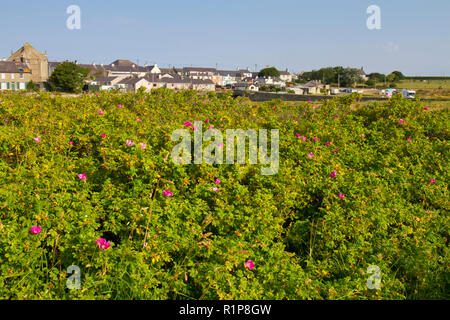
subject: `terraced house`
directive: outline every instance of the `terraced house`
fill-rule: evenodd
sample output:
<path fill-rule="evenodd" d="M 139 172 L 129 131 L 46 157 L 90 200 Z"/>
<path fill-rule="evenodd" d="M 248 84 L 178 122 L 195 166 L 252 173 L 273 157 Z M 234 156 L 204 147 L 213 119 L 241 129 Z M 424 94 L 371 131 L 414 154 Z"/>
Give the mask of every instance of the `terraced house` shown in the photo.
<path fill-rule="evenodd" d="M 19 90 L 25 90 L 29 81 L 32 80 L 32 75 L 31 71 L 27 65 L 22 63 L 17 63 L 10 61 L 0 61 L 0 90 L 10 90 L 14 91 Z"/>

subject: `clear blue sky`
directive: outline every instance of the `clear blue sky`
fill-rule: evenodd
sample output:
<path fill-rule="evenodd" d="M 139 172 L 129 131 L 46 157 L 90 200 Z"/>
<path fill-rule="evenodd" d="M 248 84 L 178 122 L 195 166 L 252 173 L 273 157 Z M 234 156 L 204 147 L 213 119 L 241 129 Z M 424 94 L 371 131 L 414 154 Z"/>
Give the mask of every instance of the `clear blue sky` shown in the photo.
<path fill-rule="evenodd" d="M 253 72 L 256 63 L 258 69 L 270 65 L 293 71 L 305 71 L 322 67 L 339 65 L 365 68 L 366 72 L 388 72 L 399 70 L 408 75 L 450 75 L 450 0 L 319 0 L 230 0 L 226 1 L 206 0 L 172 0 L 168 1 L 136 0 L 123 1 L 115 0 L 57 0 L 23 1 L 20 5 L 15 1 L 0 1 L 0 57 L 9 57 L 11 50 L 16 50 L 26 42 L 47 53 L 50 61 L 77 60 L 81 63 L 110 63 L 116 59 L 125 59 L 163 66 L 217 66 L 221 69 L 250 68 Z M 81 30 L 70 30 L 66 28 L 66 9 L 71 3 L 81 7 Z M 381 9 L 381 30 L 367 30 L 366 23 L 368 16 L 366 10 L 369 5 L 378 5 Z"/>

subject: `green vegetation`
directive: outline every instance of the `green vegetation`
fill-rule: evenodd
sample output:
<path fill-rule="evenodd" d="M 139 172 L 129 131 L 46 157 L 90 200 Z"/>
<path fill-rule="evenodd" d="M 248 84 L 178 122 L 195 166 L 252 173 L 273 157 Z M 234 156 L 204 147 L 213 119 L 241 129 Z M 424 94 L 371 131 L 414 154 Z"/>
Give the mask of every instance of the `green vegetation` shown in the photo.
<path fill-rule="evenodd" d="M 254 104 L 245 99 L 233 99 L 230 94 L 200 96 L 194 91 L 177 92 L 161 89 L 151 93 L 104 93 L 65 98 L 44 93 L 32 95 L 13 93 L 0 94 L 0 284 L 0 298 L 5 299 L 449 299 L 449 180 L 449 109 L 430 110 L 424 103 L 395 97 L 383 103 L 368 103 L 355 108 L 357 95 L 343 96 L 317 104 L 275 101 Z M 169 154 L 177 143 L 170 140 L 175 129 L 188 128 L 194 134 L 194 129 L 183 124 L 203 120 L 203 132 L 211 125 L 225 133 L 226 129 L 280 129 L 280 168 L 275 176 L 260 175 L 261 164 L 174 165 Z M 81 290 L 67 288 L 67 267 L 77 265 L 81 272 Z M 371 275 L 367 270 L 373 264 L 381 270 L 381 290 L 370 290 L 366 284 Z M 250 259 L 255 268 L 247 267 Z"/>
<path fill-rule="evenodd" d="M 76 63 L 66 61 L 58 65 L 55 69 L 51 75 L 49 79 L 49 86 L 50 90 L 55 91 L 61 91 L 70 93 L 74 93 L 81 92 L 84 85 L 84 81 L 88 75 L 90 71 L 89 69 L 79 67 Z"/>
<path fill-rule="evenodd" d="M 274 67 L 267 67 L 269 68 L 262 69 L 258 74 L 258 76 L 263 77 L 279 77 L 280 75 L 279 71 Z"/>

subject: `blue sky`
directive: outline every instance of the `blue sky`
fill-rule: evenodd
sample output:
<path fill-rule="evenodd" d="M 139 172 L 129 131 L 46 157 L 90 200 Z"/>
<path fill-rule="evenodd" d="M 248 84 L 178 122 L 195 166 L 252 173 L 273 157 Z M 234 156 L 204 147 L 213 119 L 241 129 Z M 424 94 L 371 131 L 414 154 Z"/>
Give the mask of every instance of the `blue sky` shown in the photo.
<path fill-rule="evenodd" d="M 76 0 L 54 0 L 26 1 L 19 7 L 15 1 L 0 1 L 0 58 L 8 56 L 27 41 L 42 52 L 46 51 L 50 61 L 77 60 L 81 63 L 110 63 L 116 59 L 129 59 L 143 65 L 157 63 L 161 66 L 217 66 L 221 69 L 250 68 L 253 72 L 256 64 L 258 70 L 268 65 L 297 72 L 338 65 L 364 68 L 368 72 L 388 72 L 399 70 L 408 75 L 450 75 L 450 0 L 345 0 L 341 1 L 331 0 L 312 1 L 296 0 L 232 0 L 226 1 L 204 0 L 175 0 L 169 1 L 135 0 L 124 1 Z M 365 26 L 368 15 L 365 11 L 369 5 L 378 5 L 381 9 L 381 30 L 370 30 Z M 67 7 L 74 4 L 81 8 L 81 30 L 70 30 L 66 28 Z"/>

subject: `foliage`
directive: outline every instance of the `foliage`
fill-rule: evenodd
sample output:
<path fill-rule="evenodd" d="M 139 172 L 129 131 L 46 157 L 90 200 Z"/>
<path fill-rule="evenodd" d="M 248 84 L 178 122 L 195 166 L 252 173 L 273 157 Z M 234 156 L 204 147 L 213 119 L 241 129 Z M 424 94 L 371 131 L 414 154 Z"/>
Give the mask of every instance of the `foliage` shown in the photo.
<path fill-rule="evenodd" d="M 49 85 L 52 91 L 62 91 L 72 93 L 81 92 L 84 85 L 84 81 L 90 72 L 90 69 L 79 67 L 76 63 L 66 61 L 58 65 L 52 73 L 49 79 Z"/>
<path fill-rule="evenodd" d="M 395 96 L 382 104 L 370 103 L 355 109 L 359 95 L 347 95 L 317 104 L 307 102 L 295 104 L 278 100 L 255 105 L 242 98 L 233 99 L 230 94 L 199 96 L 194 90 L 177 92 L 159 88 L 150 94 L 143 92 L 123 94 L 105 92 L 75 98 L 53 96 L 43 93 L 31 96 L 17 93 L 0 93 L 0 294 L 1 299 L 449 299 L 449 239 L 449 146 L 448 109 L 433 111 L 424 109 L 424 103 Z M 211 125 L 225 133 L 225 129 L 280 129 L 280 165 L 277 175 L 261 176 L 261 164 L 175 165 L 169 155 L 176 142 L 171 141 L 172 132 L 195 120 L 203 121 L 203 131 Z M 381 271 L 381 290 L 370 290 L 366 285 L 369 265 L 377 265 Z M 81 290 L 67 288 L 67 267 L 78 265 L 81 271 Z M 111 243 L 107 249 L 99 250 L 96 241 L 102 238 Z M 243 266 L 249 259 L 256 265 L 251 271 Z M 43 229 L 35 235 L 29 231 L 35 225 Z"/>
<path fill-rule="evenodd" d="M 258 74 L 258 76 L 263 77 L 278 77 L 280 76 L 280 72 L 274 67 L 269 67 L 261 70 L 260 71 Z"/>

